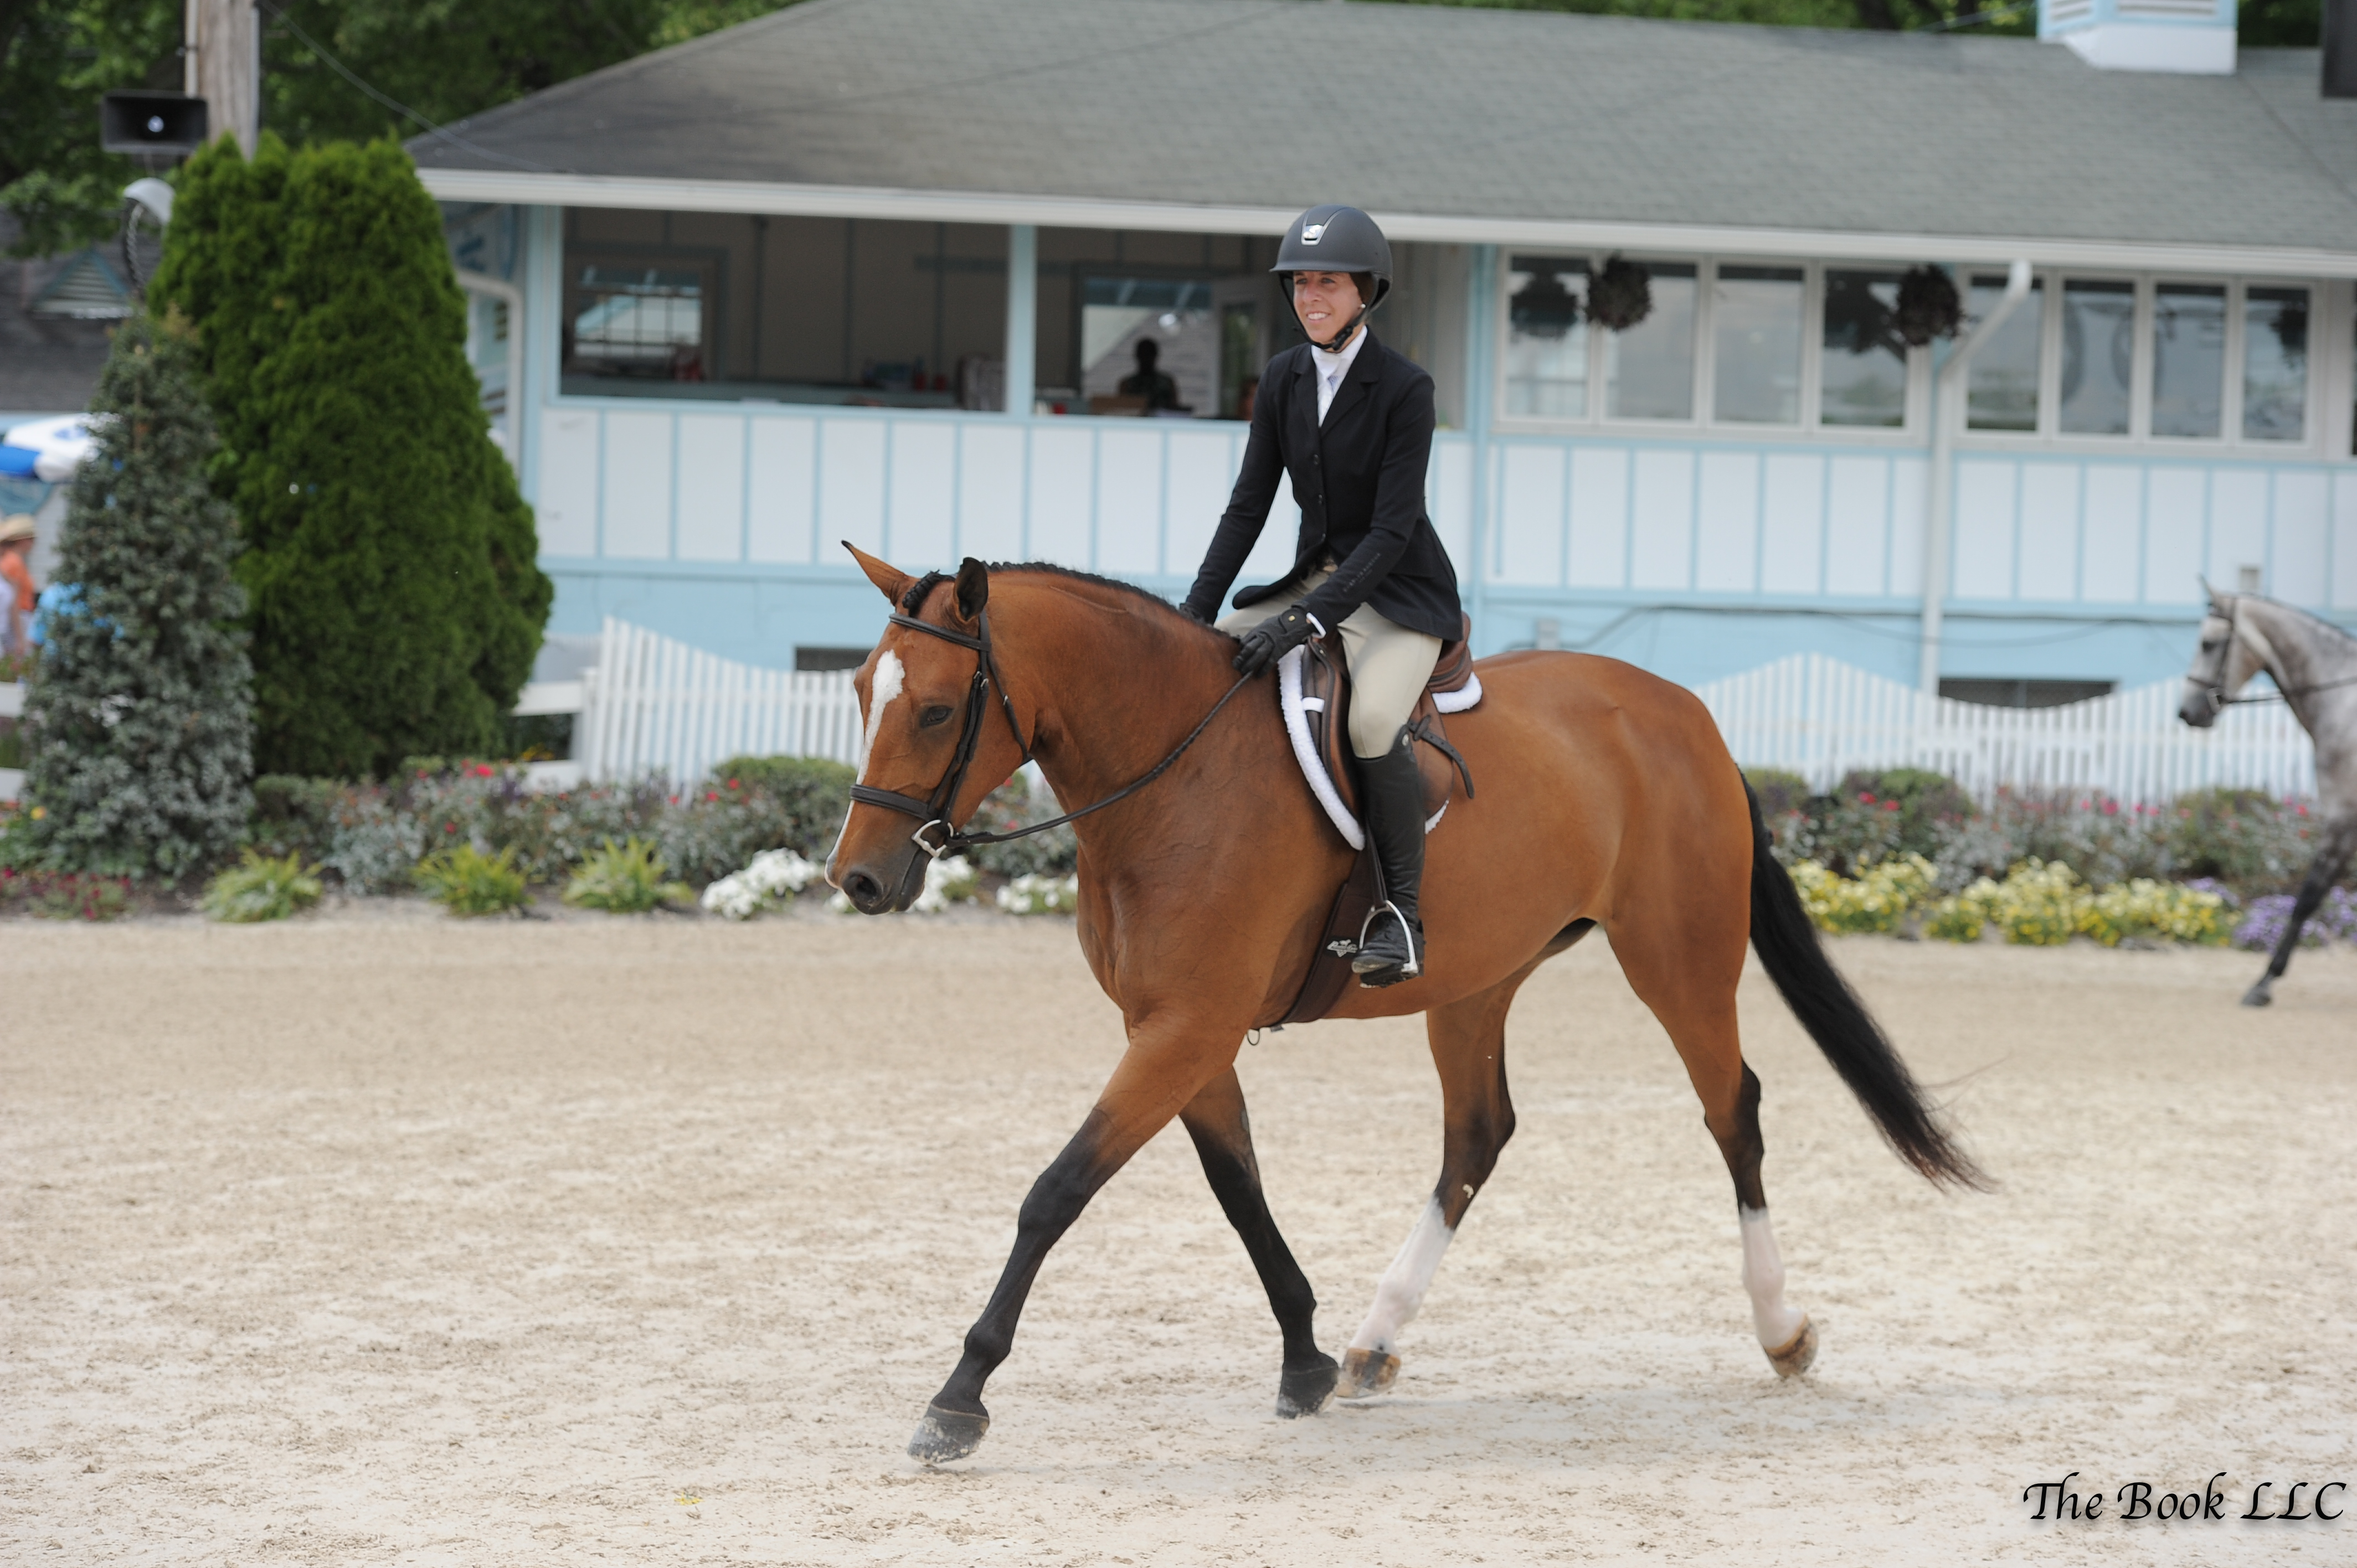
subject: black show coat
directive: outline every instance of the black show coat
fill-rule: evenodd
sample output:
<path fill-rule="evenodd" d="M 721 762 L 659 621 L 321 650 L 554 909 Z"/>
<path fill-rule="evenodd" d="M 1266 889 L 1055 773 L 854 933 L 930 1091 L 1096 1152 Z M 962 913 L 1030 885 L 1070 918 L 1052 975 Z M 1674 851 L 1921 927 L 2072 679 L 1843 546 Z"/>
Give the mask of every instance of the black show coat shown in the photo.
<path fill-rule="evenodd" d="M 1301 518 L 1294 566 L 1276 583 L 1247 586 L 1232 601 L 1239 609 L 1271 598 L 1275 588 L 1318 567 L 1330 554 L 1339 571 L 1306 601 L 1309 612 L 1329 629 L 1365 603 L 1399 626 L 1450 640 L 1461 632 L 1461 609 L 1453 566 L 1426 512 L 1425 488 L 1436 421 L 1433 379 L 1421 368 L 1370 334 L 1338 389 L 1324 424 L 1318 424 L 1317 371 L 1311 348 L 1302 343 L 1272 359 L 1262 376 L 1245 455 L 1229 503 L 1185 603 L 1200 618 L 1211 620 L 1264 528 L 1281 478 L 1288 475 Z"/>

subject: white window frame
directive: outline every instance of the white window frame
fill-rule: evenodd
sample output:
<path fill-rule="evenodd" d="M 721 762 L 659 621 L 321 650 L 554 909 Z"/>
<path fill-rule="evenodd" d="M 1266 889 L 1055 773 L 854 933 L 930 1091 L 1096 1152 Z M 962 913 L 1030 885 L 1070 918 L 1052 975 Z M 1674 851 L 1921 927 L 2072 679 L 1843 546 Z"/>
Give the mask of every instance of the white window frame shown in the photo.
<path fill-rule="evenodd" d="M 2102 269 L 2041 268 L 2036 271 L 2041 302 L 2039 427 L 2036 432 L 1973 429 L 1966 422 L 1969 397 L 1961 396 L 1942 416 L 1954 421 L 1960 441 L 1975 448 L 2034 448 L 2090 455 L 2141 452 L 2176 456 L 2305 457 L 2330 456 L 2326 443 L 2332 423 L 2330 403 L 2332 333 L 2341 323 L 2334 296 L 2346 290 L 2320 278 L 2204 274 L 2175 272 L 2129 273 Z M 2063 294 L 2067 284 L 2088 281 L 2134 284 L 2136 339 L 2132 366 L 2129 430 L 2121 435 L 2064 431 L 2060 428 Z M 2157 436 L 2151 434 L 2152 377 L 2158 294 L 2161 285 L 2179 284 L 2224 286 L 2226 317 L 2221 433 L 2217 437 Z M 2304 437 L 2298 442 L 2256 440 L 2243 433 L 2246 292 L 2253 286 L 2303 288 L 2309 297 L 2309 339 Z M 1958 275 L 1968 298 L 1972 275 L 1988 269 L 1964 268 Z"/>
<path fill-rule="evenodd" d="M 1824 307 L 1826 270 L 1904 273 L 1910 263 L 1894 261 L 1800 262 L 1787 256 L 1656 254 L 1625 255 L 1635 263 L 1692 265 L 1696 289 L 1693 360 L 1693 412 L 1684 419 L 1643 419 L 1609 416 L 1606 330 L 1590 324 L 1587 334 L 1587 413 L 1580 417 L 1496 413 L 1492 424 L 1507 433 L 1637 436 L 1712 436 L 1770 444 L 1836 442 L 1869 446 L 1918 446 L 1926 439 L 1932 359 L 1927 349 L 1910 349 L 1906 360 L 1904 413 L 1899 426 L 1880 427 L 1825 424 L 1822 417 Z M 1716 415 L 1716 290 L 1721 265 L 1795 268 L 1803 274 L 1799 423 L 1780 424 L 1719 420 Z M 1500 246 L 1495 292 L 1493 408 L 1508 408 L 1508 351 L 1512 338 L 1510 277 L 1515 254 L 1587 261 L 1591 280 L 1600 272 L 1609 255 L 1561 248 Z"/>

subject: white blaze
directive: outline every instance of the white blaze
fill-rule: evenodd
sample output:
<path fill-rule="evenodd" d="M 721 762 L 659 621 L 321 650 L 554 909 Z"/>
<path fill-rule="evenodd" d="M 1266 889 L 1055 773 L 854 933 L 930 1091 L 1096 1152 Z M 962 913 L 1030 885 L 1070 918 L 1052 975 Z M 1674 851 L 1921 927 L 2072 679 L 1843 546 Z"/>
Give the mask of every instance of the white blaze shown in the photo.
<path fill-rule="evenodd" d="M 1398 1335 L 1415 1316 L 1453 1237 L 1437 1197 L 1429 1199 L 1415 1228 L 1380 1281 L 1371 1312 L 1351 1343 L 1351 1348 L 1394 1354 Z"/>
<path fill-rule="evenodd" d="M 883 724 L 886 709 L 902 692 L 905 676 L 904 668 L 896 652 L 888 650 L 880 656 L 872 683 L 867 723 L 860 740 L 856 759 L 857 773 L 861 782 L 866 783 L 866 767 Z"/>
<path fill-rule="evenodd" d="M 887 706 L 902 693 L 905 671 L 895 651 L 886 650 L 879 660 L 871 687 L 867 723 L 859 739 L 855 764 L 858 781 L 865 783 L 866 764 L 880 730 Z M 837 886 L 834 861 L 849 824 L 849 809 L 826 864 L 825 877 L 829 884 Z"/>
<path fill-rule="evenodd" d="M 1738 1206 L 1744 1256 L 1743 1283 L 1752 1303 L 1756 1330 L 1763 1348 L 1775 1351 L 1791 1344 L 1805 1320 L 1805 1315 L 1783 1302 L 1785 1274 L 1768 1211 Z"/>

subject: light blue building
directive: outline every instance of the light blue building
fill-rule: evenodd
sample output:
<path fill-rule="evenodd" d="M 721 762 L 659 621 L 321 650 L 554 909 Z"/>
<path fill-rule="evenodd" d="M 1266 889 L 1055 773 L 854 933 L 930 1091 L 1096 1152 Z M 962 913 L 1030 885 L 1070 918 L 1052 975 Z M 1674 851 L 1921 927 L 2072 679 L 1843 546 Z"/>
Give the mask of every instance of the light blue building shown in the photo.
<path fill-rule="evenodd" d="M 1292 323 L 1265 272 L 1286 220 L 1321 199 L 1364 205 L 1394 237 L 1401 277 L 1375 328 L 1435 372 L 1443 410 L 1428 504 L 1459 565 L 1480 647 L 1591 648 L 1700 682 L 1806 649 L 1989 701 L 2053 701 L 2173 674 L 2188 659 L 2199 579 L 2267 591 L 2357 627 L 2357 463 L 2352 456 L 2357 103 L 2323 95 L 2317 51 L 2233 51 L 2232 5 L 2050 0 L 2046 41 L 1776 29 L 1425 6 L 1256 5 L 1221 0 L 816 0 L 546 91 L 412 145 L 477 298 L 475 355 L 538 521 L 562 634 L 618 616 L 736 660 L 819 668 L 873 644 L 884 607 L 834 542 L 846 538 L 914 570 L 980 557 L 1061 561 L 1177 594 L 1192 575 L 1243 450 L 1239 398 Z M 1962 291 L 1964 332 L 1910 349 L 1890 325 L 1902 274 L 1931 263 Z M 1645 267 L 1652 311 L 1624 332 L 1588 320 L 1587 291 L 1614 255 Z M 1193 416 L 1141 419 L 1116 394 L 1149 336 Z M 1257 564 L 1288 556 L 1291 519 L 1277 517 Z"/>

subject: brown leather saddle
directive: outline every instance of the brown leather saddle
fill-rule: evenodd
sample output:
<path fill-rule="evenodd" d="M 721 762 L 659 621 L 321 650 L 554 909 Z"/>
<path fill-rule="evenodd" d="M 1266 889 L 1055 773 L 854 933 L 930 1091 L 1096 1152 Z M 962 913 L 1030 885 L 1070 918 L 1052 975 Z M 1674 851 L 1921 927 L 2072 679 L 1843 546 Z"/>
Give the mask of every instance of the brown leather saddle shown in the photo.
<path fill-rule="evenodd" d="M 1369 913 L 1377 905 L 1380 876 L 1364 832 L 1355 758 L 1348 741 L 1351 689 L 1340 636 L 1331 632 L 1306 645 L 1298 671 L 1300 717 L 1308 732 L 1309 756 L 1299 759 L 1306 774 L 1316 765 L 1334 797 L 1327 801 L 1315 774 L 1309 779 L 1331 819 L 1338 806 L 1351 825 L 1336 819 L 1337 831 L 1360 840 L 1359 854 L 1331 908 L 1323 936 L 1311 956 L 1292 1005 L 1280 1016 L 1256 1026 L 1267 1029 L 1324 1017 L 1353 978 L 1350 964 Z M 1448 739 L 1443 703 L 1458 712 L 1478 703 L 1480 695 L 1469 647 L 1469 616 L 1462 620 L 1459 638 L 1445 642 L 1408 725 L 1424 786 L 1427 832 L 1431 832 L 1461 788 L 1464 799 L 1472 800 L 1475 789 L 1466 762 Z"/>

